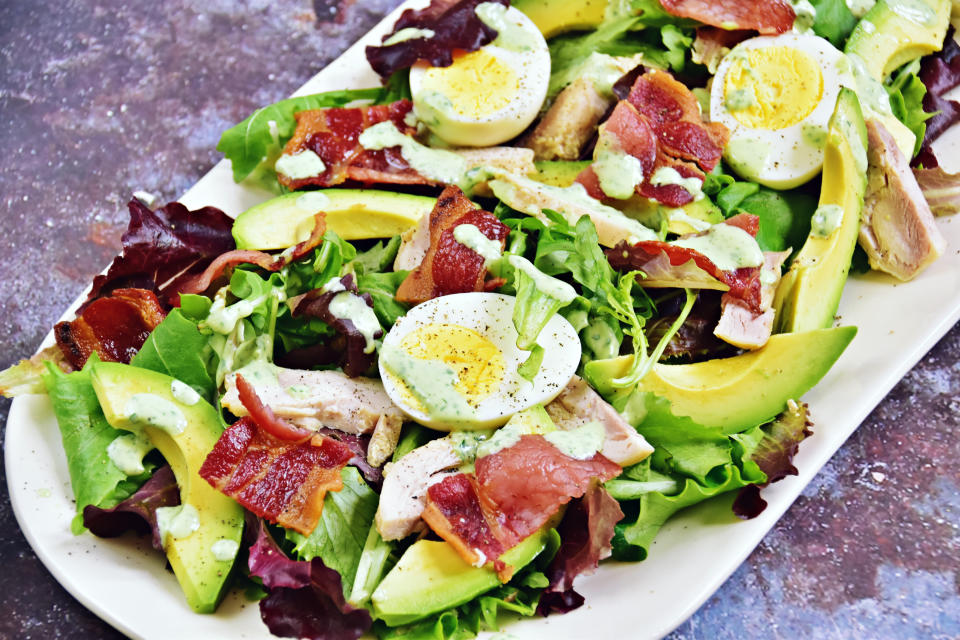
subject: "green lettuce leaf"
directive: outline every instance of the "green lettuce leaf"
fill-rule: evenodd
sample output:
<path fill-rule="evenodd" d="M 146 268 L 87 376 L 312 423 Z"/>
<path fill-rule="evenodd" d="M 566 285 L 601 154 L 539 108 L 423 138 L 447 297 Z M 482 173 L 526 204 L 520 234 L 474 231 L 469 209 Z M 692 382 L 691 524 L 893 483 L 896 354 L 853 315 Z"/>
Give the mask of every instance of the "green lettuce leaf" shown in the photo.
<path fill-rule="evenodd" d="M 918 76 L 920 65 L 919 59 L 906 65 L 894 74 L 885 86 L 889 95 L 892 113 L 915 134 L 916 140 L 912 156 L 916 156 L 919 152 L 924 140 L 926 129 L 926 121 L 936 114 L 923 111 L 923 100 L 927 91 L 926 87 Z"/>
<path fill-rule="evenodd" d="M 216 148 L 231 161 L 234 181 L 240 182 L 249 176 L 262 164 L 272 169 L 272 165 L 280 155 L 287 140 L 292 136 L 296 126 L 295 113 L 306 110 L 344 106 L 355 101 L 374 101 L 383 94 L 383 89 L 379 88 L 343 90 L 290 98 L 256 110 L 243 121 L 223 133 Z"/>
<path fill-rule="evenodd" d="M 173 309 L 167 316 L 152 332 L 140 350 L 131 360 L 132 365 L 166 374 L 175 378 L 191 386 L 206 400 L 212 404 L 215 400 L 216 386 L 209 372 L 213 354 L 208 338 L 200 333 L 196 324 L 188 319 L 177 309 Z"/>
<path fill-rule="evenodd" d="M 374 311 L 382 326 L 389 327 L 396 323 L 397 319 L 408 311 L 408 306 L 397 301 L 394 297 L 398 288 L 409 272 L 401 270 L 394 272 L 357 274 L 357 286 L 360 293 L 369 293 L 373 300 Z"/>
<path fill-rule="evenodd" d="M 86 530 L 82 522 L 82 510 L 88 505 L 110 508 L 133 494 L 152 474 L 152 466 L 139 476 L 129 477 L 112 463 L 106 449 L 117 437 L 126 433 L 115 429 L 107 422 L 92 385 L 89 367 L 100 360 L 93 353 L 83 370 L 67 374 L 50 365 L 43 378 L 60 431 L 78 514 L 71 523 L 71 530 L 78 535 Z"/>
<path fill-rule="evenodd" d="M 815 34 L 827 39 L 836 47 L 842 50 L 847 38 L 859 20 L 851 12 L 845 0 L 810 0 L 816 12 L 813 26 L 813 30 Z"/>
<path fill-rule="evenodd" d="M 341 576 L 345 596 L 349 598 L 353 589 L 354 581 L 378 505 L 378 495 L 365 483 L 358 470 L 351 465 L 342 469 L 343 490 L 327 493 L 319 522 L 308 537 L 294 531 L 286 530 L 286 539 L 294 544 L 294 552 L 299 560 L 311 560 L 318 556 L 326 566 L 337 571 Z"/>

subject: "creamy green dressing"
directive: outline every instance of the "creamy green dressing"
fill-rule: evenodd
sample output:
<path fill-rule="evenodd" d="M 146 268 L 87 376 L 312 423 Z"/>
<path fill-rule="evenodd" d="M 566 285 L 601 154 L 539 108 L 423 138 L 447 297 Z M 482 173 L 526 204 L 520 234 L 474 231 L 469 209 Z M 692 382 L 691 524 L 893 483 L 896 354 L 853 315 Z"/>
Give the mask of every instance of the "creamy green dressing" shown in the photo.
<path fill-rule="evenodd" d="M 401 133 L 391 121 L 385 121 L 376 124 L 363 131 L 359 137 L 359 142 L 364 149 L 377 150 L 399 146 L 401 154 L 414 170 L 429 180 L 447 184 L 458 184 L 468 169 L 466 160 L 456 153 L 438 149 L 432 149 Z"/>
<path fill-rule="evenodd" d="M 400 379 L 406 387 L 420 402 L 430 416 L 442 420 L 463 420 L 472 418 L 475 414 L 474 410 L 454 387 L 457 377 L 453 369 L 441 361 L 414 358 L 396 346 L 384 344 L 380 351 L 380 361 L 389 372 Z"/>
<path fill-rule="evenodd" d="M 340 277 L 334 276 L 323 285 L 321 289 L 322 293 L 333 293 L 345 291 L 346 287 L 344 286 Z"/>
<path fill-rule="evenodd" d="M 259 359 L 250 362 L 237 371 L 237 374 L 242 376 L 246 381 L 253 385 L 270 386 L 279 386 L 279 381 L 277 371 L 277 367 L 271 363 L 263 359 Z"/>
<path fill-rule="evenodd" d="M 239 546 L 237 541 L 226 539 L 219 539 L 211 545 L 211 553 L 217 561 L 225 562 L 232 561 L 236 556 Z"/>
<path fill-rule="evenodd" d="M 116 438 L 107 446 L 107 455 L 118 469 L 128 476 L 132 476 L 144 473 L 145 469 L 142 463 L 144 456 L 155 447 L 149 440 L 137 433 L 125 433 Z"/>
<path fill-rule="evenodd" d="M 539 47 L 542 41 L 538 31 L 523 27 L 523 23 L 510 19 L 507 8 L 501 4 L 489 2 L 484 2 L 476 6 L 475 12 L 479 19 L 486 25 L 496 31 L 498 35 L 491 44 L 504 49 L 520 52 L 533 50 Z"/>
<path fill-rule="evenodd" d="M 892 115 L 889 99 L 889 95 L 881 83 L 872 76 L 867 68 L 865 63 L 859 55 L 852 53 L 847 53 L 846 58 L 849 62 L 856 86 L 857 94 L 861 105 L 867 113 L 863 114 L 867 117 L 874 115 Z"/>
<path fill-rule="evenodd" d="M 725 156 L 733 167 L 740 173 L 744 175 L 759 175 L 767 165 L 771 150 L 771 145 L 769 141 L 747 135 L 742 135 L 731 138 L 727 145 Z"/>
<path fill-rule="evenodd" d="M 803 33 L 810 31 L 813 27 L 816 17 L 816 8 L 807 0 L 790 0 L 795 13 L 795 19 L 793 28 L 794 32 Z"/>
<path fill-rule="evenodd" d="M 424 29 L 413 27 L 407 27 L 400 30 L 393 34 L 383 42 L 382 46 L 389 46 L 415 39 L 427 39 L 432 38 L 436 35 L 434 31 L 430 29 Z"/>
<path fill-rule="evenodd" d="M 753 91 L 749 88 L 740 88 L 732 91 L 725 96 L 724 104 L 727 110 L 732 111 L 741 111 L 751 108 L 757 104 Z"/>
<path fill-rule="evenodd" d="M 877 0 L 846 0 L 846 5 L 853 15 L 858 18 L 862 18 L 875 4 Z"/>
<path fill-rule="evenodd" d="M 708 230 L 712 225 L 710 222 L 691 216 L 682 208 L 672 208 L 666 211 L 668 220 L 672 222 L 679 222 L 684 223 L 696 231 L 699 232 Z"/>
<path fill-rule="evenodd" d="M 581 214 L 586 213 L 592 220 L 610 222 L 627 231 L 631 242 L 660 239 L 656 233 L 635 220 L 589 196 L 582 184 L 576 183 L 568 187 L 561 187 L 543 184 L 526 177 L 499 171 L 496 179 L 490 181 L 488 185 L 497 198 L 518 211 L 537 216 L 542 215 L 542 208 L 535 203 L 544 200 L 551 200 L 544 208 L 554 209 L 565 216 L 570 224 L 575 224 Z"/>
<path fill-rule="evenodd" d="M 178 380 L 173 380 L 171 384 L 171 395 L 180 403 L 187 406 L 192 406 L 201 400 L 201 396 L 190 386 Z"/>
<path fill-rule="evenodd" d="M 478 227 L 472 224 L 459 224 L 454 228 L 453 235 L 456 241 L 472 250 L 484 258 L 484 266 L 489 267 L 492 263 L 501 258 L 502 254 L 501 246 L 499 241 L 489 239 L 482 233 Z"/>
<path fill-rule="evenodd" d="M 801 128 L 803 138 L 811 145 L 818 149 L 824 148 L 827 140 L 827 129 L 820 125 L 807 123 L 804 123 Z"/>
<path fill-rule="evenodd" d="M 843 217 L 843 209 L 839 205 L 833 204 L 824 204 L 817 207 L 811 219 L 811 234 L 817 237 L 826 238 L 839 228 Z"/>
<path fill-rule="evenodd" d="M 158 507 L 155 512 L 162 545 L 166 548 L 169 538 L 178 539 L 186 538 L 199 529 L 200 525 L 198 511 L 194 506 L 188 503 L 172 507 Z"/>
<path fill-rule="evenodd" d="M 536 426 L 524 421 L 518 422 L 509 422 L 504 426 L 494 431 L 493 435 L 479 443 L 476 450 L 476 458 L 481 458 L 493 454 L 510 447 L 518 443 L 521 436 L 532 434 L 542 434 L 545 430 L 536 428 Z"/>
<path fill-rule="evenodd" d="M 463 463 L 470 464 L 476 459 L 479 445 L 493 436 L 495 432 L 494 430 L 477 430 L 473 431 L 455 431 L 451 432 L 449 437 L 453 448 Z"/>
<path fill-rule="evenodd" d="M 542 294 L 565 304 L 572 302 L 577 296 L 576 290 L 569 284 L 558 279 L 545 274 L 538 269 L 528 260 L 522 256 L 510 255 L 508 259 L 509 264 L 533 280 L 535 288 Z"/>
<path fill-rule="evenodd" d="M 277 160 L 274 167 L 277 172 L 286 176 L 291 179 L 296 180 L 309 178 L 321 175 L 326 170 L 326 166 L 320 157 L 313 150 L 308 149 L 292 154 L 283 154 Z"/>
<path fill-rule="evenodd" d="M 619 341 L 612 327 L 607 323 L 598 318 L 594 318 L 581 333 L 581 338 L 584 344 L 590 351 L 593 355 L 593 359 L 600 360 L 613 358 L 619 355 Z"/>
<path fill-rule="evenodd" d="M 702 191 L 702 180 L 696 177 L 683 178 L 677 170 L 672 167 L 661 167 L 654 172 L 649 181 L 652 186 L 661 186 L 674 184 L 680 186 L 693 196 L 694 200 L 699 200 L 705 197 Z"/>
<path fill-rule="evenodd" d="M 935 12 L 927 3 L 922 0 L 893 0 L 887 4 L 893 12 L 907 20 L 928 28 L 934 26 L 938 20 Z"/>
<path fill-rule="evenodd" d="M 319 191 L 306 192 L 299 196 L 296 200 L 297 207 L 306 211 L 317 212 L 323 211 L 329 208 L 330 200 L 328 196 Z"/>
<path fill-rule="evenodd" d="M 569 430 L 558 430 L 545 434 L 544 438 L 569 457 L 576 459 L 583 460 L 591 458 L 602 448 L 605 438 L 605 429 L 601 423 L 594 421 Z"/>
<path fill-rule="evenodd" d="M 310 396 L 311 391 L 309 386 L 305 385 L 292 385 L 286 389 L 287 394 L 295 398 L 300 399 L 304 399 Z"/>
<path fill-rule="evenodd" d="M 721 270 L 733 270 L 746 267 L 760 267 L 764 261 L 763 253 L 756 241 L 749 233 L 735 226 L 724 224 L 716 224 L 703 234 L 678 239 L 671 242 L 670 244 L 695 250 L 707 257 Z"/>
<path fill-rule="evenodd" d="M 595 153 L 592 167 L 597 176 L 601 190 L 609 197 L 622 200 L 630 198 L 635 192 L 636 186 L 644 180 L 643 166 L 637 158 L 624 152 L 610 136 L 601 135 Z"/>
<path fill-rule="evenodd" d="M 344 291 L 335 295 L 331 300 L 328 307 L 331 314 L 339 319 L 351 321 L 365 339 L 365 346 L 364 353 L 372 353 L 375 348 L 374 335 L 382 329 L 374 311 L 362 298 L 352 292 Z"/>
<path fill-rule="evenodd" d="M 202 324 L 214 331 L 221 334 L 229 334 L 236 326 L 240 320 L 251 315 L 258 305 L 265 301 L 262 296 L 254 300 L 241 299 L 229 306 L 226 303 L 226 292 L 229 287 L 223 287 L 216 294 L 207 317 Z"/>
<path fill-rule="evenodd" d="M 124 407 L 124 413 L 133 424 L 140 426 L 150 426 L 161 429 L 172 435 L 182 433 L 187 425 L 186 417 L 180 409 L 173 403 L 160 396 L 150 393 L 139 393 L 131 396 L 127 401 Z"/>

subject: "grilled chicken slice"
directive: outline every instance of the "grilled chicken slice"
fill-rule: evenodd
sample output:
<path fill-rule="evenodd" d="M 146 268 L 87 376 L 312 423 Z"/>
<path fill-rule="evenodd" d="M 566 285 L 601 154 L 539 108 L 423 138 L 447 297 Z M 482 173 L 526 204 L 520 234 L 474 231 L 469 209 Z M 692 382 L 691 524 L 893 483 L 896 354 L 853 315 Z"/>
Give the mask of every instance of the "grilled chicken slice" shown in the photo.
<path fill-rule="evenodd" d="M 385 393 L 381 381 L 363 377 L 350 378 L 340 371 L 320 371 L 298 370 L 265 365 L 275 374 L 275 378 L 268 372 L 244 376 L 254 387 L 261 401 L 278 416 L 297 426 L 313 430 L 327 427 L 354 434 L 370 434 L 383 421 L 403 421 L 404 415 Z M 239 399 L 234 374 L 226 378 L 226 390 L 221 403 L 234 414 L 241 417 L 248 414 Z"/>
<path fill-rule="evenodd" d="M 384 540 L 399 540 L 424 527 L 421 519 L 427 490 L 432 485 L 457 472 L 456 468 L 462 463 L 449 438 L 439 438 L 409 452 L 395 463 L 387 465 L 375 521 L 378 532 Z"/>
<path fill-rule="evenodd" d="M 603 425 L 606 435 L 601 454 L 611 461 L 624 467 L 637 463 L 653 453 L 653 447 L 609 404 L 580 377 L 574 376 L 558 397 L 544 407 L 558 428 L 568 430 L 595 421 Z"/>
<path fill-rule="evenodd" d="M 868 255 L 871 268 L 889 273 L 904 282 L 912 279 L 938 258 L 946 248 L 946 242 L 936 225 L 930 208 L 906 159 L 889 132 L 877 120 L 867 120 L 868 142 L 868 181 L 859 234 L 859 243 Z"/>
<path fill-rule="evenodd" d="M 775 314 L 771 307 L 776 290 L 782 275 L 782 266 L 791 251 L 764 252 L 764 263 L 761 269 L 761 307 L 763 311 L 759 313 L 752 310 L 740 300 L 726 293 L 721 298 L 721 316 L 713 334 L 728 343 L 743 349 L 757 349 L 765 345 L 770 337 Z"/>
<path fill-rule="evenodd" d="M 601 119 L 613 102 L 599 94 L 588 77 L 580 77 L 565 88 L 557 97 L 553 104 L 536 127 L 521 143 L 534 151 L 536 160 L 578 160 L 583 148 L 594 134 Z"/>

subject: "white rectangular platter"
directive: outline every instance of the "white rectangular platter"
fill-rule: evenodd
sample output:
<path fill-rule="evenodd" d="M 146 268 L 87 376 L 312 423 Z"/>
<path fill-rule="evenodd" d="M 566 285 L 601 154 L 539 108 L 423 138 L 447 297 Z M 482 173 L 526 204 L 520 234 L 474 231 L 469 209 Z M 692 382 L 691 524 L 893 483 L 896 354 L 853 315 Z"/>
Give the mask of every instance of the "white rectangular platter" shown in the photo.
<path fill-rule="evenodd" d="M 842 324 L 857 325 L 859 334 L 827 377 L 805 397 L 812 407 L 816 435 L 804 442 L 795 463 L 800 473 L 763 491 L 769 506 L 756 520 L 740 521 L 729 510 L 730 500 L 721 499 L 681 513 L 663 528 L 646 561 L 637 564 L 605 563 L 595 575 L 579 579 L 577 589 L 586 597 L 586 605 L 566 615 L 514 621 L 503 630 L 513 637 L 548 640 L 605 637 L 654 638 L 664 636 L 690 616 L 740 565 L 815 475 L 901 377 L 960 319 L 960 220 L 945 218 L 938 221 L 949 243 L 948 253 L 913 283 L 901 284 L 876 274 L 850 279 L 839 312 Z M 28 540 L 48 569 L 78 600 L 123 633 L 136 638 L 271 638 L 260 618 L 257 605 L 234 593 L 215 615 L 196 615 L 188 608 L 172 574 L 165 570 L 163 558 L 151 550 L 148 542 L 131 539 L 101 540 L 88 534 L 76 537 L 68 529 L 74 506 L 58 429 L 46 396 L 17 397 L 9 413 L 4 454 L 14 512 Z M 416 3 L 406 3 L 298 91 L 297 95 L 344 88 L 376 85 L 378 78 L 366 65 L 363 46 L 379 42 L 404 8 Z M 228 163 L 223 160 L 180 199 L 190 208 L 214 205 L 234 216 L 269 195 L 233 184 Z"/>

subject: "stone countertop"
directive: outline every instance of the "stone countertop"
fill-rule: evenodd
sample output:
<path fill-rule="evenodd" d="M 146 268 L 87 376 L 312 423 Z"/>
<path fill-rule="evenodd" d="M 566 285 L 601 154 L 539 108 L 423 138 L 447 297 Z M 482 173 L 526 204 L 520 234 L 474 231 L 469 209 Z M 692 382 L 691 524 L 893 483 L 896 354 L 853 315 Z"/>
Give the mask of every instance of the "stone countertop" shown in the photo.
<path fill-rule="evenodd" d="M 0 301 L 0 370 L 33 353 L 55 320 L 115 254 L 127 220 L 125 203 L 138 189 L 156 194 L 161 202 L 174 200 L 221 158 L 215 149 L 220 133 L 258 107 L 287 96 L 377 22 L 398 0 L 255 0 L 206 2 L 203 12 L 187 1 L 36 0 L 0 3 L 0 179 Z M 955 435 L 960 425 L 960 327 L 954 327 L 881 403 L 743 565 L 671 638 L 951 638 L 960 636 L 960 441 Z M 0 638 L 107 638 L 120 636 L 61 589 L 29 548 L 12 515 L 4 474 L 0 476 Z M 11 402 L 0 398 L 0 423 L 4 423 Z"/>

